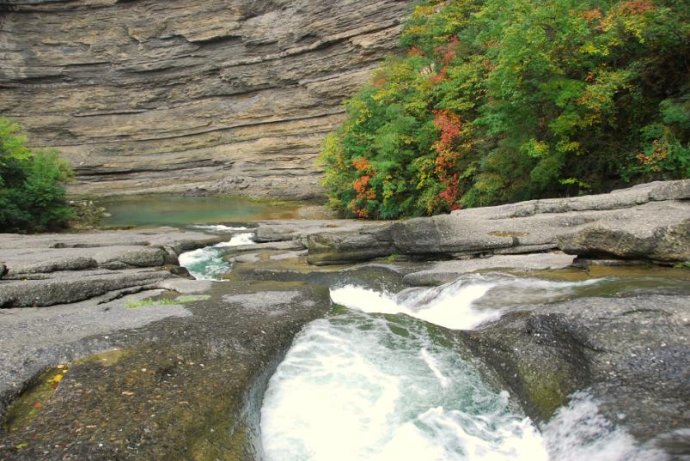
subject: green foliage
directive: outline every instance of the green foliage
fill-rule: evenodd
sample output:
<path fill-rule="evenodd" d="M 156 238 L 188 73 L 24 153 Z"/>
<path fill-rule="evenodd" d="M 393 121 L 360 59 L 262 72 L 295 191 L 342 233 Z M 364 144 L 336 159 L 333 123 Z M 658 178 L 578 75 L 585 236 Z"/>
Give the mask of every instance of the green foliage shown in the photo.
<path fill-rule="evenodd" d="M 690 177 L 690 84 L 686 59 L 690 54 L 690 10 L 682 0 L 448 0 L 427 0 L 420 2 L 411 15 L 401 41 L 405 53 L 387 60 L 367 87 L 346 103 L 348 118 L 325 142 L 322 157 L 326 170 L 325 186 L 332 206 L 347 215 L 365 218 L 389 218 L 433 214 L 467 206 L 487 205 L 542 197 L 602 192 L 628 183 Z"/>
<path fill-rule="evenodd" d="M 42 151 L 32 152 L 26 145 L 26 137 L 22 134 L 18 125 L 0 117 L 0 232 L 17 232 L 53 230 L 64 226 L 73 214 L 65 201 L 65 192 L 62 184 L 71 177 L 71 172 L 67 163 L 60 159 L 56 151 Z"/>

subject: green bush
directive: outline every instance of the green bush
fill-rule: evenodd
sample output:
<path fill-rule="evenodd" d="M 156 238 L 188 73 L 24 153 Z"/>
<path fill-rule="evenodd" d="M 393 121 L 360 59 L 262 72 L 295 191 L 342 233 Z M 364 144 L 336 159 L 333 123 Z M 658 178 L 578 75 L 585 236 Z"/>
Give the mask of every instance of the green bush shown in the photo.
<path fill-rule="evenodd" d="M 72 211 L 66 203 L 63 183 L 70 178 L 71 172 L 67 163 L 59 158 L 56 151 L 31 151 L 26 145 L 26 137 L 22 134 L 19 126 L 9 120 L 0 118 L 0 232 L 31 232 L 53 230 L 66 226 L 67 222 L 72 216 Z"/>
<path fill-rule="evenodd" d="M 402 37 L 403 55 L 388 59 L 365 89 L 346 103 L 348 119 L 324 144 L 322 156 L 326 172 L 324 184 L 333 207 L 352 217 L 389 218 L 434 214 L 466 206 L 489 205 L 535 198 L 603 192 L 625 185 L 653 180 L 690 177 L 690 83 L 687 76 L 687 58 L 690 54 L 690 11 L 685 0 L 425 0 L 414 9 Z"/>

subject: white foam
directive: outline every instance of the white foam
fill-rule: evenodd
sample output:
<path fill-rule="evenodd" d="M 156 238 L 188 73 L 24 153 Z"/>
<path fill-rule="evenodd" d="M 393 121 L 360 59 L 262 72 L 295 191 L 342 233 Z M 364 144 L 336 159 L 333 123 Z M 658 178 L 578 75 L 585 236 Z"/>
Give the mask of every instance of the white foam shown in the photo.
<path fill-rule="evenodd" d="M 257 243 L 252 240 L 254 233 L 240 233 L 233 236 L 230 240 L 226 242 L 222 242 L 214 246 L 217 247 L 229 247 L 236 246 L 251 245 Z"/>
<path fill-rule="evenodd" d="M 390 314 L 404 314 L 452 329 L 468 330 L 497 319 L 508 309 L 512 307 L 540 302 L 548 302 L 558 298 L 570 297 L 578 288 L 599 283 L 602 279 L 596 279 L 579 282 L 562 282 L 520 278 L 499 274 L 484 275 L 472 274 L 460 278 L 455 281 L 434 288 L 409 288 L 397 294 L 376 291 L 362 286 L 349 285 L 331 289 L 331 299 L 335 303 L 364 312 Z"/>
<path fill-rule="evenodd" d="M 428 350 L 423 347 L 420 352 L 420 355 L 429 368 L 437 379 L 442 387 L 445 388 L 449 387 L 450 383 L 449 378 L 444 375 L 440 369 L 438 362 L 435 359 L 432 354 L 430 354 Z"/>
<path fill-rule="evenodd" d="M 192 227 L 197 229 L 206 230 L 214 232 L 232 232 L 236 231 L 247 230 L 248 228 L 244 226 L 230 226 L 219 224 L 215 225 L 193 225 Z"/>
<path fill-rule="evenodd" d="M 387 461 L 414 460 L 449 461 L 472 460 L 516 460 L 524 453 L 531 453 L 530 461 L 546 461 L 546 456 L 539 435 L 529 421 L 509 414 L 506 396 L 492 392 L 481 380 L 477 371 L 453 353 L 434 346 L 429 338 L 412 329 L 404 335 L 393 334 L 385 320 L 371 318 L 363 314 L 351 314 L 334 320 L 324 319 L 313 322 L 301 333 L 270 381 L 261 412 L 261 428 L 263 448 L 268 461 Z"/>
<path fill-rule="evenodd" d="M 633 437 L 623 429 L 615 426 L 598 412 L 598 403 L 588 394 L 584 392 L 579 392 L 572 395 L 568 406 L 561 408 L 549 423 L 545 425 L 542 432 L 551 460 L 566 461 L 663 461 L 669 458 L 666 454 L 657 449 L 639 446 Z"/>
<path fill-rule="evenodd" d="M 379 292 L 366 288 L 352 285 L 331 289 L 330 294 L 333 302 L 354 309 L 369 313 L 406 314 L 450 329 L 471 329 L 482 323 L 499 317 L 502 311 L 490 309 L 478 310 L 472 308 L 472 302 L 484 296 L 492 285 L 480 283 L 463 286 L 459 285 L 440 291 L 436 297 L 427 297 L 429 290 L 422 291 L 413 296 L 407 294 L 406 299 L 401 299 L 395 295 L 383 292 Z"/>
<path fill-rule="evenodd" d="M 222 276 L 229 271 L 231 267 L 230 263 L 225 260 L 220 249 L 222 248 L 247 245 L 256 244 L 252 239 L 254 233 L 240 233 L 235 235 L 228 241 L 217 244 L 213 246 L 182 253 L 178 258 L 181 266 L 186 268 L 192 276 L 199 280 L 221 280 Z"/>
<path fill-rule="evenodd" d="M 218 250 L 213 247 L 207 247 L 180 254 L 178 259 L 181 266 L 186 268 L 192 276 L 199 280 L 219 280 L 230 268 L 230 264 L 222 258 Z"/>

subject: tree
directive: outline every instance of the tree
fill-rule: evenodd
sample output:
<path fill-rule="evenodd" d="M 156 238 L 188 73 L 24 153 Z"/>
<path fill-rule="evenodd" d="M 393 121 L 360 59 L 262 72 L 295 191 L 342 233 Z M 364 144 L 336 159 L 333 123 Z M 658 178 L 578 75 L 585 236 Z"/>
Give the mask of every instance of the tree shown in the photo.
<path fill-rule="evenodd" d="M 412 13 L 402 37 L 403 55 L 387 60 L 368 86 L 346 103 L 348 119 L 329 139 L 322 154 L 326 169 L 325 187 L 334 207 L 347 215 L 371 218 L 388 218 L 438 213 L 464 206 L 488 205 L 535 198 L 602 192 L 622 185 L 652 180 L 690 177 L 690 86 L 687 57 L 690 53 L 690 12 L 685 1 L 671 0 L 428 0 L 420 2 Z"/>
<path fill-rule="evenodd" d="M 72 216 L 72 211 L 67 204 L 63 185 L 71 176 L 71 171 L 67 163 L 60 159 L 56 151 L 33 151 L 26 146 L 27 139 L 22 133 L 19 125 L 0 117 L 0 232 L 31 232 L 53 230 L 64 227 Z"/>

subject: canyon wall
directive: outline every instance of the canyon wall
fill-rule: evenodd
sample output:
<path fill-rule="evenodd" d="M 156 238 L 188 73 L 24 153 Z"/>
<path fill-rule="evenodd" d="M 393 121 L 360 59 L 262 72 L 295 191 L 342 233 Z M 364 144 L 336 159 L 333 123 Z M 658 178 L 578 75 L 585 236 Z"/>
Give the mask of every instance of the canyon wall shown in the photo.
<path fill-rule="evenodd" d="M 323 137 L 343 119 L 342 100 L 364 83 L 383 56 L 394 48 L 411 0 L 8 0 L 0 1 L 0 114 L 14 118 L 26 127 L 34 147 L 55 146 L 73 165 L 77 178 L 70 191 L 76 194 L 103 194 L 206 191 L 261 196 L 309 198 L 321 196 L 320 171 L 316 161 Z"/>

